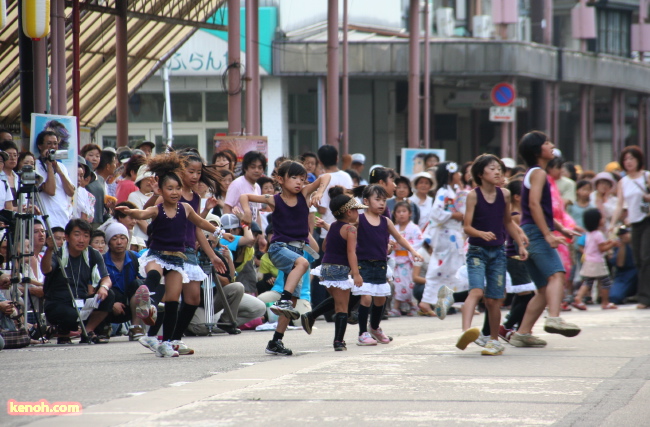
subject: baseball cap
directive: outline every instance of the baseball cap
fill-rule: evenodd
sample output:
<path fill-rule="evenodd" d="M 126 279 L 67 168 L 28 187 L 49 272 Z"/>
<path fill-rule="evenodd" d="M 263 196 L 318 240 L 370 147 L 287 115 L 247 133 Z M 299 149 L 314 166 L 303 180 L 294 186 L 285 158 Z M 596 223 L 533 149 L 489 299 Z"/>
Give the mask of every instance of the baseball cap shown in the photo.
<path fill-rule="evenodd" d="M 514 159 L 506 157 L 501 159 L 506 168 L 511 169 L 515 167 L 516 167 L 516 163 Z"/>
<path fill-rule="evenodd" d="M 220 218 L 216 215 L 212 213 L 208 213 L 205 219 L 209 222 L 214 223 L 218 226 L 220 227 L 221 226 L 221 222 Z"/>
<path fill-rule="evenodd" d="M 95 174 L 93 173 L 92 169 L 88 164 L 84 157 L 80 156 L 78 156 L 78 165 L 86 170 L 86 173 L 90 172 L 91 178 L 90 182 L 93 182 L 96 178 Z"/>
<path fill-rule="evenodd" d="M 153 142 L 149 141 L 144 141 L 137 144 L 135 148 L 138 149 L 145 145 L 150 146 L 152 150 L 155 149 L 155 145 Z"/>
<path fill-rule="evenodd" d="M 118 156 L 119 162 L 123 164 L 129 161 L 133 154 L 131 150 L 125 150 L 118 154 Z"/>
<path fill-rule="evenodd" d="M 366 159 L 365 155 L 361 153 L 356 153 L 351 156 L 352 163 L 357 163 L 364 164 Z"/>
<path fill-rule="evenodd" d="M 139 167 L 135 181 L 136 184 L 141 181 L 145 178 L 152 177 L 153 173 L 149 171 L 147 165 L 143 165 Z"/>
<path fill-rule="evenodd" d="M 221 218 L 221 227 L 225 230 L 230 230 L 232 229 L 241 227 L 240 222 L 236 215 L 232 214 L 224 214 Z"/>

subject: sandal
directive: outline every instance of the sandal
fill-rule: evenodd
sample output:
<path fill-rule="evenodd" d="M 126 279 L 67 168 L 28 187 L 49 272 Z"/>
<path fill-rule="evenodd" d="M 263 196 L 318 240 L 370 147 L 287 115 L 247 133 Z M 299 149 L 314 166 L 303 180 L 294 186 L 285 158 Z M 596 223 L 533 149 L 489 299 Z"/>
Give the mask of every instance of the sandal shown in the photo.
<path fill-rule="evenodd" d="M 574 302 L 570 305 L 578 309 L 583 311 L 587 310 L 587 308 L 585 304 L 581 302 Z"/>
<path fill-rule="evenodd" d="M 421 310 L 418 310 L 417 314 L 420 316 L 433 317 L 437 317 L 434 311 L 425 312 Z"/>
<path fill-rule="evenodd" d="M 603 305 L 602 308 L 603 310 L 614 309 L 618 309 L 618 305 L 617 307 L 613 302 L 612 304 L 611 302 L 606 305 Z"/>
<path fill-rule="evenodd" d="M 390 317 L 401 317 L 402 315 L 400 311 L 396 309 L 392 308 L 394 309 L 389 310 L 387 314 L 389 318 Z"/>
<path fill-rule="evenodd" d="M 649 307 L 648 305 L 644 304 L 639 304 L 635 307 L 638 309 L 648 309 Z"/>
<path fill-rule="evenodd" d="M 87 333 L 87 337 L 83 336 L 81 338 L 80 343 L 83 344 L 89 343 L 91 342 L 95 344 L 104 344 L 108 343 L 108 340 L 104 337 L 100 337 L 96 335 L 94 331 L 91 331 Z"/>

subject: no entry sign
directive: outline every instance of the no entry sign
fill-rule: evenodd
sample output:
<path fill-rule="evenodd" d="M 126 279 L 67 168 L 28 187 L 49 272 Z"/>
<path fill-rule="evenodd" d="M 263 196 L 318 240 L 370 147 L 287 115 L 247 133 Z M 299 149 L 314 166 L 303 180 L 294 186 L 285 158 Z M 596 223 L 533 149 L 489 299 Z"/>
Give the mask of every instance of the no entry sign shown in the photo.
<path fill-rule="evenodd" d="M 516 91 L 513 85 L 509 83 L 503 82 L 495 85 L 491 92 L 491 100 L 496 106 L 505 107 L 509 106 L 513 104 L 516 98 Z"/>

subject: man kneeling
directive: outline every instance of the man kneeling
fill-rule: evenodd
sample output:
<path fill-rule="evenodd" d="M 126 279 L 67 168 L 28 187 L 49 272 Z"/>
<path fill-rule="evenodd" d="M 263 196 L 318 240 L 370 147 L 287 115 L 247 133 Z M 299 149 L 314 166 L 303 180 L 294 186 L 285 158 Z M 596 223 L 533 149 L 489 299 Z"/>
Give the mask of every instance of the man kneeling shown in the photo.
<path fill-rule="evenodd" d="M 100 301 L 99 307 L 92 311 L 86 323 L 86 329 L 88 333 L 88 339 L 82 338 L 82 343 L 89 340 L 95 343 L 106 342 L 99 339 L 93 330 L 104 320 L 113 307 L 115 297 L 111 289 L 111 282 L 102 257 L 99 252 L 89 246 L 91 231 L 91 226 L 87 221 L 79 219 L 73 219 L 65 226 L 65 237 L 66 241 L 58 251 L 75 300 L 72 302 L 69 290 L 56 257 L 53 256 L 56 246 L 51 236 L 46 240 L 47 249 L 41 261 L 41 271 L 46 276 L 44 285 L 45 303 L 44 310 L 48 321 L 52 324 L 58 326 L 58 344 L 70 344 L 69 331 L 77 331 L 78 318 L 76 305 L 83 305 L 83 301 L 96 295 Z"/>

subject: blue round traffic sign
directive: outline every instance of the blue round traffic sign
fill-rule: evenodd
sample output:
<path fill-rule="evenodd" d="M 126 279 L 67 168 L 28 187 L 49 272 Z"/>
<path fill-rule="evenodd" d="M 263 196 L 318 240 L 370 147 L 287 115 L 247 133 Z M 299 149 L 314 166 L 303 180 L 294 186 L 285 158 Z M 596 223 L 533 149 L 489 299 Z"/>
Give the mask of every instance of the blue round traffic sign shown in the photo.
<path fill-rule="evenodd" d="M 491 100 L 495 105 L 504 107 L 512 105 L 516 98 L 516 91 L 513 85 L 509 83 L 503 82 L 495 85 L 491 92 Z"/>

